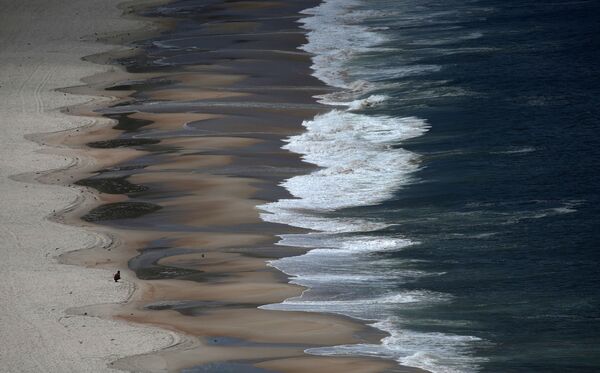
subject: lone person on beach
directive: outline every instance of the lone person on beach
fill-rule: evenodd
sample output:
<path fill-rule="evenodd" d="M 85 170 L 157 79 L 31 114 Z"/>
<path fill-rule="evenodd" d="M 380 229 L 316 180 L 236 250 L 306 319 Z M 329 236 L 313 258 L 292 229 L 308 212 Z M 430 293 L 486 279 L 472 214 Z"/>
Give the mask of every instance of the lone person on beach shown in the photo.
<path fill-rule="evenodd" d="M 121 277 L 120 274 L 120 270 L 118 270 L 114 275 L 113 277 L 115 282 L 118 282 L 119 281 Z"/>

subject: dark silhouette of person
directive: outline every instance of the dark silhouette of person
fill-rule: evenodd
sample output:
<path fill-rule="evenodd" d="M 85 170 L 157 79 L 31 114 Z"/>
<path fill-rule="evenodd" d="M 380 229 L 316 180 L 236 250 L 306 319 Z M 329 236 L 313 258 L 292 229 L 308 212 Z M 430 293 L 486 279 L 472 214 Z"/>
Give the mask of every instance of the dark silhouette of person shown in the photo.
<path fill-rule="evenodd" d="M 113 277 L 115 282 L 117 282 L 121 279 L 120 270 L 118 270 L 114 275 Z"/>

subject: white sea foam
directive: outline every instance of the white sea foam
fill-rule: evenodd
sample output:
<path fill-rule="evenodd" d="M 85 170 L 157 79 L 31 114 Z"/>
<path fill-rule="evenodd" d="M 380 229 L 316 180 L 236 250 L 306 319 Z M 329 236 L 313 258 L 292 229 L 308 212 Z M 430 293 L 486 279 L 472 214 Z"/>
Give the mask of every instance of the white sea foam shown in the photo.
<path fill-rule="evenodd" d="M 421 368 L 434 373 L 469 373 L 478 371 L 478 366 L 484 359 L 473 357 L 472 350 L 475 345 L 481 345 L 483 341 L 477 337 L 429 332 L 421 332 L 411 331 L 396 318 L 391 317 L 371 325 L 391 334 L 382 340 L 382 344 L 359 344 L 317 348 L 312 348 L 305 351 L 312 354 L 332 356 L 339 355 L 352 355 L 375 356 L 391 358 L 405 365 Z"/>
<path fill-rule="evenodd" d="M 322 168 L 310 174 L 293 177 L 281 183 L 296 199 L 284 199 L 259 207 L 265 211 L 278 216 L 274 219 L 283 219 L 285 223 L 292 222 L 294 216 L 303 215 L 301 227 L 313 229 L 319 228 L 315 223 L 325 223 L 324 219 L 310 216 L 309 211 L 332 211 L 348 207 L 372 205 L 390 198 L 397 189 L 411 181 L 411 174 L 418 169 L 418 155 L 402 149 L 390 147 L 394 143 L 420 135 L 429 129 L 425 121 L 415 117 L 399 118 L 383 116 L 370 116 L 334 110 L 303 123 L 307 130 L 305 133 L 289 138 L 284 148 L 302 155 L 304 160 Z M 320 227 L 322 231 L 341 231 L 335 223 L 336 227 Z M 264 220 L 273 221 L 273 217 L 263 214 Z"/>
<path fill-rule="evenodd" d="M 348 92 L 336 92 L 317 96 L 319 102 L 323 104 L 335 106 L 346 106 L 351 111 L 361 110 L 376 106 L 386 101 L 390 97 L 386 95 L 371 95 L 362 99 L 354 99 L 354 93 L 348 94 Z"/>
<path fill-rule="evenodd" d="M 399 306 L 397 305 L 423 307 L 423 306 L 447 301 L 450 298 L 444 294 L 426 291 L 407 291 L 394 294 L 388 294 L 372 298 L 358 299 L 331 300 L 327 299 L 312 299 L 306 296 L 292 298 L 288 299 L 281 303 L 264 305 L 259 308 L 263 309 L 276 310 L 301 311 L 309 311 L 332 312 L 341 313 L 349 316 L 368 319 L 370 315 L 379 315 L 383 312 L 383 308 L 387 306 Z"/>
<path fill-rule="evenodd" d="M 389 97 L 385 95 L 371 95 L 364 99 L 356 100 L 352 101 L 348 106 L 350 110 L 359 110 L 364 109 L 375 106 L 382 103 L 388 99 Z"/>
<path fill-rule="evenodd" d="M 385 282 L 392 282 L 396 285 L 405 282 L 421 277 L 431 276 L 433 274 L 423 271 L 395 269 L 389 269 L 384 272 L 370 273 L 364 273 L 357 271 L 338 273 L 324 273 L 320 272 L 315 274 L 308 273 L 304 273 L 296 277 L 291 277 L 290 282 L 294 284 L 310 287 L 315 284 L 321 285 L 326 284 L 342 284 L 346 286 L 353 286 L 376 283 L 381 284 Z M 403 281 L 404 277 L 408 280 Z"/>
<path fill-rule="evenodd" d="M 436 65 L 425 65 L 412 61 L 404 61 L 407 63 L 390 65 L 390 61 L 374 66 L 363 64 L 357 69 L 351 67 L 350 62 L 359 56 L 375 52 L 390 52 L 396 49 L 382 45 L 390 40 L 386 33 L 387 27 L 369 27 L 364 25 L 365 21 L 385 17 L 391 17 L 389 13 L 373 10 L 361 9 L 362 2 L 357 0 L 324 0 L 319 6 L 301 12 L 310 16 L 298 20 L 307 31 L 307 43 L 299 48 L 312 54 L 312 63 L 313 75 L 328 85 L 342 89 L 343 91 L 319 96 L 319 102 L 324 104 L 349 106 L 355 111 L 357 105 L 382 103 L 364 98 L 376 89 L 390 88 L 393 84 L 383 82 L 387 80 L 419 75 L 439 71 L 440 67 Z"/>
<path fill-rule="evenodd" d="M 354 232 L 367 232 L 380 230 L 390 226 L 388 223 L 369 221 L 364 219 L 348 218 L 331 218 L 320 216 L 310 209 L 295 208 L 292 203 L 288 204 L 282 201 L 293 201 L 291 200 L 282 200 L 257 207 L 265 212 L 260 213 L 261 219 L 268 222 L 283 224 L 313 230 L 333 233 Z"/>
<path fill-rule="evenodd" d="M 404 238 L 398 238 L 374 235 L 357 235 L 322 233 L 310 233 L 308 234 L 298 234 L 284 235 L 278 245 L 312 248 L 312 250 L 301 256 L 283 258 L 269 262 L 270 265 L 282 271 L 292 277 L 292 281 L 297 284 L 310 286 L 311 283 L 330 283 L 334 285 L 344 284 L 348 282 L 369 284 L 364 281 L 365 278 L 376 279 L 378 284 L 388 279 L 396 283 L 407 282 L 415 278 L 425 276 L 425 272 L 388 266 L 381 262 L 386 268 L 386 272 L 377 271 L 373 266 L 373 259 L 369 260 L 370 265 L 356 267 L 361 260 L 361 256 L 402 250 L 407 247 L 416 244 L 412 241 Z"/>
<path fill-rule="evenodd" d="M 362 20 L 379 15 L 379 13 L 355 9 L 361 2 L 353 0 L 325 0 L 318 6 L 301 12 L 309 16 L 299 21 L 307 32 L 308 43 L 300 47 L 313 55 L 313 75 L 332 87 L 349 88 L 352 81 L 348 79 L 345 64 L 357 54 L 370 51 L 374 47 L 386 41 L 386 39 L 381 33 L 359 24 Z"/>
<path fill-rule="evenodd" d="M 468 372 L 475 369 L 476 361 L 469 357 L 470 345 L 478 339 L 437 333 L 425 333 L 408 330 L 392 317 L 400 310 L 424 307 L 451 300 L 448 295 L 424 290 L 397 290 L 400 285 L 428 275 L 440 275 L 411 269 L 409 263 L 402 269 L 400 260 L 389 263 L 377 256 L 403 250 L 418 243 L 403 237 L 389 237 L 375 232 L 392 225 L 380 219 L 362 218 L 339 213 L 344 209 L 378 204 L 393 197 L 394 193 L 413 181 L 414 174 L 419 168 L 420 156 L 400 147 L 403 141 L 423 135 L 430 128 L 425 120 L 415 117 L 369 116 L 369 109 L 384 104 L 390 97 L 380 93 L 392 87 L 390 80 L 439 71 L 439 66 L 422 64 L 412 60 L 400 65 L 379 64 L 361 65 L 360 69 L 353 68 L 350 62 L 358 56 L 374 52 L 395 52 L 381 45 L 389 40 L 385 35 L 386 27 L 372 28 L 364 25 L 365 21 L 382 16 L 380 12 L 362 10 L 360 0 L 325 0 L 318 6 L 302 12 L 308 16 L 299 21 L 307 32 L 307 43 L 300 48 L 312 54 L 313 75 L 328 85 L 341 90 L 316 97 L 320 103 L 345 108 L 331 111 L 304 122 L 305 133 L 287 138 L 284 148 L 302 156 L 303 160 L 319 167 L 315 172 L 286 179 L 282 184 L 293 197 L 260 206 L 262 220 L 310 229 L 312 233 L 284 235 L 278 244 L 313 249 L 304 255 L 276 260 L 269 263 L 291 276 L 291 282 L 310 288 L 299 297 L 260 307 L 267 309 L 332 312 L 370 320 L 381 320 L 372 325 L 390 333 L 379 345 L 361 344 L 312 349 L 307 352 L 325 355 L 331 354 L 370 355 L 393 358 L 406 365 L 425 368 L 437 373 Z"/>
<path fill-rule="evenodd" d="M 387 236 L 349 235 L 335 235 L 327 233 L 310 233 L 308 234 L 297 234 L 283 235 L 279 244 L 288 246 L 314 248 L 317 247 L 321 250 L 335 250 L 333 254 L 338 253 L 364 253 L 399 250 L 416 243 L 415 242 L 404 238 L 391 237 Z"/>

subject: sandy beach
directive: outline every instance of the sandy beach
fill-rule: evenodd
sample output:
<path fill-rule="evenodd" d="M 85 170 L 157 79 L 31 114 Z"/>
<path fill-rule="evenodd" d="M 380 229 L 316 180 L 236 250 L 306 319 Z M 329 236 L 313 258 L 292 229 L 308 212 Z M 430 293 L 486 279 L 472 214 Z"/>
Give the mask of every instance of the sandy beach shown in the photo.
<path fill-rule="evenodd" d="M 301 122 L 322 110 L 311 96 L 328 89 L 309 75 L 310 58 L 295 49 L 304 38 L 298 30 L 291 32 L 297 12 L 311 3 L 260 2 L 226 3 L 215 11 L 222 19 L 249 15 L 264 21 L 207 23 L 205 33 L 218 32 L 225 36 L 208 42 L 225 52 L 195 56 L 197 62 L 169 71 L 143 67 L 143 61 L 128 70 L 82 61 L 82 57 L 98 62 L 139 57 L 105 42 L 123 42 L 122 34 L 141 27 L 149 33 L 153 27 L 121 17 L 116 1 L 101 5 L 80 1 L 76 4 L 38 2 L 25 6 L 8 5 L 2 17 L 2 103 L 4 130 L 2 153 L 2 229 L 3 277 L 0 293 L 7 300 L 0 310 L 4 339 L 0 357 L 5 371 L 97 372 L 114 370 L 154 372 L 200 371 L 281 372 L 417 372 L 391 360 L 356 357 L 322 357 L 305 354 L 306 348 L 357 343 L 377 343 L 386 334 L 349 317 L 315 313 L 262 310 L 257 307 L 300 295 L 305 288 L 288 283 L 288 277 L 267 265 L 268 260 L 304 253 L 306 249 L 276 246 L 277 234 L 293 232 L 298 229 L 261 221 L 257 206 L 288 194 L 278 184 L 285 178 L 314 168 L 280 147 L 282 138 L 302 131 Z M 266 50 L 260 57 L 253 51 L 226 49 L 237 43 L 236 35 L 261 28 L 286 31 L 277 39 L 266 33 L 256 39 Z M 113 283 L 111 273 L 120 268 L 125 281 Z M 287 72 L 279 72 L 274 66 L 284 66 Z"/>
<path fill-rule="evenodd" d="M 125 302 L 131 295 L 135 286 L 130 280 L 115 284 L 112 280 L 112 270 L 87 268 L 58 264 L 57 256 L 67 252 L 110 244 L 110 237 L 88 230 L 56 223 L 49 219 L 54 214 L 82 202 L 79 189 L 68 186 L 68 180 L 55 180 L 54 185 L 36 183 L 35 178 L 48 174 L 49 170 L 90 166 L 97 163 L 86 155 L 60 154 L 49 147 L 27 140 L 24 136 L 38 133 L 62 131 L 96 123 L 109 123 L 106 119 L 63 115 L 60 108 L 102 98 L 61 93 L 57 89 L 81 84 L 81 78 L 115 69 L 82 61 L 81 57 L 106 51 L 115 47 L 97 42 L 95 37 L 149 26 L 120 17 L 122 10 L 117 8 L 119 1 L 106 2 L 82 1 L 67 2 L 53 1 L 2 2 L 0 20 L 0 112 L 2 116 L 0 183 L 1 204 L 0 245 L 2 278 L 0 282 L 0 332 L 2 339 L 0 350 L 0 372 L 95 372 L 114 371 L 107 366 L 117 358 L 157 350 L 177 343 L 178 337 L 170 332 L 122 322 L 70 315 L 67 309 L 89 304 Z"/>

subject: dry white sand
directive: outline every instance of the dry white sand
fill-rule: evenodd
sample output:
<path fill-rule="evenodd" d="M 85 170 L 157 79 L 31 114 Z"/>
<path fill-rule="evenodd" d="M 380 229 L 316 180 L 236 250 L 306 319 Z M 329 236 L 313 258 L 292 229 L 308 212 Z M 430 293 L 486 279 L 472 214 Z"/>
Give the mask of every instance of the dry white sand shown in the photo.
<path fill-rule="evenodd" d="M 124 302 L 132 292 L 133 284 L 126 281 L 116 285 L 112 280 L 112 272 L 58 264 L 55 256 L 64 252 L 92 246 L 106 239 L 94 233 L 48 221 L 47 216 L 54 210 L 58 211 L 75 202 L 78 192 L 72 188 L 17 182 L 8 177 L 12 175 L 65 167 L 75 160 L 46 154 L 41 146 L 24 139 L 25 134 L 63 130 L 89 123 L 91 119 L 61 115 L 57 108 L 90 100 L 90 97 L 65 95 L 53 89 L 80 84 L 80 78 L 104 71 L 108 68 L 81 61 L 82 56 L 105 51 L 110 47 L 92 41 L 94 33 L 116 32 L 142 26 L 134 22 L 121 19 L 116 0 L 95 1 L 91 0 L 0 0 L 0 156 L 0 372 L 95 372 L 114 371 L 106 365 L 120 357 L 147 352 L 168 346 L 178 341 L 176 335 L 166 331 L 88 317 L 67 316 L 66 308 L 109 302 Z"/>

